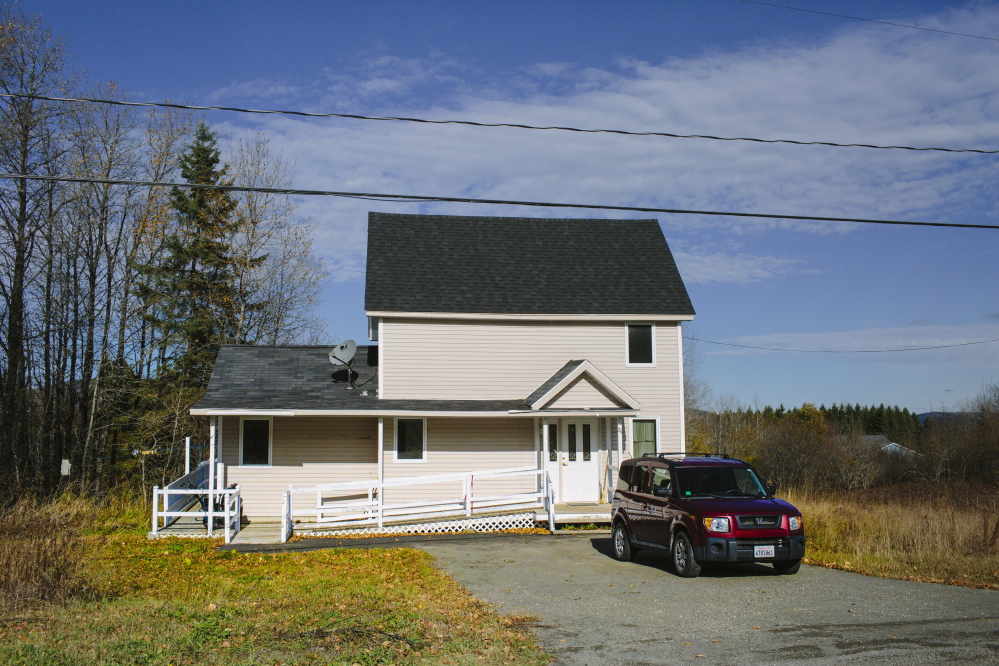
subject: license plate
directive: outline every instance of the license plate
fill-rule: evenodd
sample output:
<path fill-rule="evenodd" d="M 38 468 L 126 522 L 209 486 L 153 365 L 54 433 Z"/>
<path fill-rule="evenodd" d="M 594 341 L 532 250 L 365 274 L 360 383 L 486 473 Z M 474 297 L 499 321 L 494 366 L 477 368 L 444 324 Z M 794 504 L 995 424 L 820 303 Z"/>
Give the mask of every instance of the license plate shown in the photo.
<path fill-rule="evenodd" d="M 766 546 L 754 546 L 754 558 L 771 558 L 775 557 L 775 546 L 771 545 Z"/>

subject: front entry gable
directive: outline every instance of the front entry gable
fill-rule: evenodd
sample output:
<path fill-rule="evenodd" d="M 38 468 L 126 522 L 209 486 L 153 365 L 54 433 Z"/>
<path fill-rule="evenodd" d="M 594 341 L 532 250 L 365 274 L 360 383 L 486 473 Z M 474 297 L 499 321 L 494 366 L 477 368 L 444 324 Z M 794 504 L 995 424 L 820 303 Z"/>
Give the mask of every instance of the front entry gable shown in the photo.
<path fill-rule="evenodd" d="M 639 409 L 639 403 L 624 391 L 587 360 L 570 360 L 525 400 L 531 410 L 551 409 Z"/>

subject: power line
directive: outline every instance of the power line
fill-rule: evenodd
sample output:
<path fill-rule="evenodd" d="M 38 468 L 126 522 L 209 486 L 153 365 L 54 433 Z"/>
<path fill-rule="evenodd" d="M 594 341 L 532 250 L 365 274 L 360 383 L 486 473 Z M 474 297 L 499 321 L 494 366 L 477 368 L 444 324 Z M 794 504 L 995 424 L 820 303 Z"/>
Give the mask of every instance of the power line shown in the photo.
<path fill-rule="evenodd" d="M 893 26 L 959 36 L 995 41 L 999 41 L 999 38 L 969 34 L 898 23 L 864 18 L 821 11 L 788 6 L 754 0 L 737 0 L 746 3 L 816 14 Z"/>
<path fill-rule="evenodd" d="M 711 344 L 758 350 L 774 351 L 798 353 L 845 354 L 863 354 L 904 352 L 942 349 L 999 342 L 999 339 L 986 340 L 945 345 L 878 350 L 810 350 L 779 348 L 746 345 L 707 340 L 694 337 L 684 336 L 684 339 Z"/>
<path fill-rule="evenodd" d="M 842 222 L 889 225 L 989 229 L 999 229 L 997 225 L 913 221 L 762 213 L 715 211 L 648 207 L 552 202 L 468 198 L 425 195 L 404 195 L 396 194 L 258 187 L 227 185 L 219 185 L 79 177 L 0 173 L 0 179 L 16 179 L 57 182 L 67 182 L 148 187 L 168 187 L 266 193 L 302 196 L 326 196 L 372 200 L 388 202 L 440 202 L 541 207 L 548 208 L 566 208 L 695 215 L 833 222 Z"/>
<path fill-rule="evenodd" d="M 701 139 L 732 142 L 749 142 L 765 144 L 786 144 L 804 146 L 819 146 L 849 148 L 865 148 L 885 150 L 928 151 L 955 153 L 999 154 L 999 150 L 994 150 L 934 147 L 919 147 L 895 145 L 880 145 L 860 143 L 842 143 L 819 141 L 802 141 L 787 139 L 765 139 L 749 137 L 727 137 L 699 134 L 679 134 L 663 132 L 581 128 L 565 126 L 540 126 L 512 123 L 491 123 L 463 120 L 434 120 L 411 117 L 381 116 L 369 116 L 354 114 L 324 113 L 292 110 L 265 110 L 223 106 L 191 105 L 167 102 L 136 102 L 80 97 L 57 97 L 11 93 L 0 93 L 0 97 L 22 98 L 47 101 L 96 103 L 130 107 L 157 107 L 199 111 L 225 111 L 255 114 L 286 115 L 320 118 L 338 118 L 380 121 L 394 121 L 430 124 L 560 131 L 583 133 L 600 133 L 633 136 L 646 136 L 688 139 Z"/>

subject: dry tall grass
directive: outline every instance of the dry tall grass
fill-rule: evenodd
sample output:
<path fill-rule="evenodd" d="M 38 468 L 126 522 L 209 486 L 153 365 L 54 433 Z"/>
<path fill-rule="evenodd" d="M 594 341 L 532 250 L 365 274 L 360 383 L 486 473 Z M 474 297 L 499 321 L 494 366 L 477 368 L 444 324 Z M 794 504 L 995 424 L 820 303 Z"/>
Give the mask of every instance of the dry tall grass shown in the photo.
<path fill-rule="evenodd" d="M 896 485 L 873 491 L 853 493 L 792 490 L 781 494 L 802 511 L 805 521 L 808 562 L 882 576 L 999 589 L 999 501 L 995 489 L 974 484 L 913 484 Z"/>
<path fill-rule="evenodd" d="M 87 593 L 89 588 L 83 573 L 87 556 L 94 544 L 94 540 L 84 538 L 81 534 L 97 517 L 96 507 L 87 500 L 66 496 L 55 501 L 43 502 L 33 499 L 22 499 L 0 514 L 0 609 L 16 610 L 46 602 L 61 602 Z"/>

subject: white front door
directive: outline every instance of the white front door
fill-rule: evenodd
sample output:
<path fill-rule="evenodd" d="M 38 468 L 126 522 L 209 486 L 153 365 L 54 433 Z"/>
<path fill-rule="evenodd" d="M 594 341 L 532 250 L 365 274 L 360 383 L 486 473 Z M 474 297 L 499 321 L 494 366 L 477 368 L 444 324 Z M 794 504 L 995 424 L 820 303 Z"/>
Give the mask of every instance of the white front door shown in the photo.
<path fill-rule="evenodd" d="M 562 422 L 559 452 L 559 461 L 561 469 L 561 485 L 560 502 L 597 502 L 600 498 L 598 441 L 596 421 L 566 420 Z"/>

